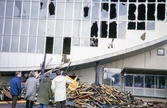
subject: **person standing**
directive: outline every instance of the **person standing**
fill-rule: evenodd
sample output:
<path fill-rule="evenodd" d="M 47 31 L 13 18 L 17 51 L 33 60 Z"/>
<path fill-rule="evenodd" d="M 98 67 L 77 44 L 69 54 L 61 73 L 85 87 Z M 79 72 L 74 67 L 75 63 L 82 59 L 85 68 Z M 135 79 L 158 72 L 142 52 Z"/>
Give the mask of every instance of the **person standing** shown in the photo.
<path fill-rule="evenodd" d="M 39 102 L 40 103 L 39 108 L 47 108 L 48 104 L 49 104 L 49 100 L 52 96 L 51 85 L 51 80 L 49 79 L 50 75 L 50 73 L 46 73 L 45 76 L 45 78 L 41 80 L 38 90 L 37 102 Z"/>
<path fill-rule="evenodd" d="M 61 71 L 59 70 L 57 70 L 56 73 L 57 76 L 53 79 L 52 83 L 51 88 L 55 96 L 54 97 L 56 104 L 56 108 L 65 108 L 66 98 L 66 83 L 71 84 L 73 84 L 73 82 L 67 78 L 65 76 L 61 75 Z"/>
<path fill-rule="evenodd" d="M 30 76 L 26 81 L 25 85 L 26 93 L 25 97 L 26 101 L 26 108 L 33 108 L 34 101 L 36 96 L 36 92 L 39 85 L 39 83 L 38 79 L 35 78 L 35 73 L 36 72 L 32 71 L 30 72 Z"/>
<path fill-rule="evenodd" d="M 18 97 L 21 93 L 21 81 L 20 77 L 22 76 L 22 72 L 20 71 L 18 71 L 14 74 L 16 75 L 10 82 L 10 93 L 12 96 L 12 104 L 11 108 L 15 108 L 15 107 L 17 103 Z"/>

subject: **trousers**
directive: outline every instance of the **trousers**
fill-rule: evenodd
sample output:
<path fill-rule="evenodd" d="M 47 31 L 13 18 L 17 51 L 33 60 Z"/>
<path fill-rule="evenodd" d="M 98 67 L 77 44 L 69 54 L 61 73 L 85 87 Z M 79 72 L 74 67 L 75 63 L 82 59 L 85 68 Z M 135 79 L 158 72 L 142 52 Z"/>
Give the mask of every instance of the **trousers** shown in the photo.
<path fill-rule="evenodd" d="M 18 96 L 12 96 L 12 104 L 11 108 L 15 108 L 15 107 L 17 103 Z"/>

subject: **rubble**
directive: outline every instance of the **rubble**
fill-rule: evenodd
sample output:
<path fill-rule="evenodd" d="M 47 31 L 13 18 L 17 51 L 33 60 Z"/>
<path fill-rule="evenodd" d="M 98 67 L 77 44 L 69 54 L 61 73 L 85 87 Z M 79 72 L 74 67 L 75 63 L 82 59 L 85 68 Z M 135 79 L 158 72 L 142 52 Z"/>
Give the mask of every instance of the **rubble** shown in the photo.
<path fill-rule="evenodd" d="M 133 98 L 135 97 L 129 92 L 124 92 L 120 91 L 115 88 L 111 86 L 104 85 L 100 85 L 96 86 L 95 84 L 79 84 L 79 85 L 76 90 L 73 90 L 67 89 L 67 104 L 69 103 L 71 104 L 67 106 L 71 106 L 81 108 L 81 107 L 84 108 L 163 108 L 167 107 L 166 105 L 161 102 L 147 102 L 140 99 Z"/>

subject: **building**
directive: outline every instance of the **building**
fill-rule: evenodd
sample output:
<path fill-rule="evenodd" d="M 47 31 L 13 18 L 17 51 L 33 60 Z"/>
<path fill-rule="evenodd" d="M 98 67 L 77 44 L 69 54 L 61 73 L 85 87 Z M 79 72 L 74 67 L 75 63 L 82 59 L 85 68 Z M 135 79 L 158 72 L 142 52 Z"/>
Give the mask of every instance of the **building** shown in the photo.
<path fill-rule="evenodd" d="M 111 0 L 0 0 L 0 70 L 1 74 L 0 83 L 9 83 L 11 77 L 5 77 L 5 75 L 9 76 L 11 71 L 12 72 L 19 70 L 26 72 L 32 70 L 40 70 L 40 66 L 43 62 L 45 53 L 46 53 L 46 59 L 47 69 L 58 67 L 64 67 L 68 65 L 68 63 L 62 65 L 62 57 L 67 58 L 63 61 L 69 60 L 72 62 L 71 67 L 72 67 L 70 73 L 73 73 L 81 75 L 80 81 L 83 82 L 91 83 L 95 81 L 98 82 L 103 83 L 109 79 L 112 85 L 118 78 L 116 85 L 118 89 L 131 91 L 135 95 L 167 98 L 166 92 L 167 80 L 166 76 L 167 68 L 167 55 L 164 50 L 167 50 L 167 13 L 167 5 L 165 0 Z M 113 77 L 110 73 L 113 73 L 115 69 L 118 70 L 120 75 L 116 75 Z M 108 77 L 104 77 L 105 70 L 109 74 Z M 95 76 L 100 76 L 99 79 L 95 79 Z"/>

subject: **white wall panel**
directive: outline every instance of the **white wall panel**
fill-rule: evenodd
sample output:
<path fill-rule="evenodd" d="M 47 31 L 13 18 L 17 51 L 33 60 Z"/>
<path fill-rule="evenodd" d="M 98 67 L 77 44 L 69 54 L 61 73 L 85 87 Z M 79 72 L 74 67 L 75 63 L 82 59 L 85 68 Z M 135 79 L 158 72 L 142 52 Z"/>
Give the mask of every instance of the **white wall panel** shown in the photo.
<path fill-rule="evenodd" d="M 9 53 L 1 53 L 0 58 L 1 56 L 0 63 L 0 67 L 8 67 L 9 61 Z"/>

